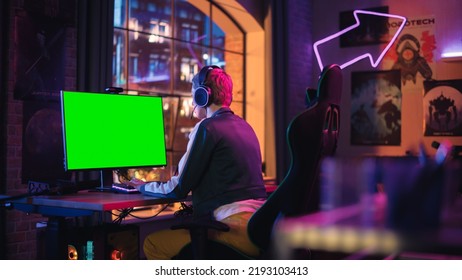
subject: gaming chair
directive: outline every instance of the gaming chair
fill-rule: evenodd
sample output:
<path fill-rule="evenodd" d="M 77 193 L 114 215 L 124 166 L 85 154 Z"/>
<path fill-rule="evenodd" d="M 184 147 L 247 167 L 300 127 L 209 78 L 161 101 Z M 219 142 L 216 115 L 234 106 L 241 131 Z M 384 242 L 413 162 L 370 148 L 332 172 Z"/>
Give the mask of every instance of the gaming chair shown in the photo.
<path fill-rule="evenodd" d="M 288 127 L 286 136 L 291 155 L 291 162 L 289 170 L 285 177 L 276 189 L 268 198 L 261 208 L 254 213 L 248 224 L 248 231 L 250 239 L 259 247 L 261 252 L 260 259 L 271 259 L 278 258 L 271 253 L 272 233 L 274 225 L 280 217 L 291 217 L 310 213 L 319 210 L 319 189 L 320 165 L 323 157 L 334 155 L 337 147 L 338 135 L 340 123 L 340 104 L 342 85 L 342 73 L 339 65 L 330 65 L 325 67 L 319 77 L 317 91 L 317 100 L 292 120 Z M 224 244 L 207 239 L 207 227 L 225 231 L 230 229 L 227 225 L 216 221 L 207 221 L 198 224 L 194 223 L 183 224 L 172 228 L 189 228 L 191 234 L 192 242 L 184 247 L 181 252 L 177 255 L 176 259 L 247 259 L 251 258 Z M 309 255 L 304 254 L 297 257 L 309 259 Z M 314 99 L 310 95 L 310 100 Z"/>

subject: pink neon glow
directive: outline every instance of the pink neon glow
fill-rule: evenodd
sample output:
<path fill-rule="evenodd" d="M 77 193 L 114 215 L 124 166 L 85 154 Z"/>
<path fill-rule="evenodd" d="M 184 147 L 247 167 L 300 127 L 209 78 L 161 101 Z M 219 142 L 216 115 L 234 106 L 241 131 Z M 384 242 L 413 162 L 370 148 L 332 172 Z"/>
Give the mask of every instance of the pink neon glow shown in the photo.
<path fill-rule="evenodd" d="M 318 50 L 318 46 L 333 39 L 338 37 L 351 30 L 359 26 L 360 22 L 357 14 L 366 14 L 387 17 L 397 18 L 403 20 L 400 27 L 398 29 L 391 40 L 386 47 L 382 52 L 375 62 L 371 54 L 370 53 L 366 53 L 355 58 L 339 66 L 343 69 L 356 62 L 365 58 L 369 58 L 371 65 L 375 68 L 381 61 L 387 52 L 391 47 L 404 27 L 406 22 L 406 18 L 402 16 L 390 14 L 361 10 L 355 10 L 353 13 L 356 21 L 357 22 L 353 25 L 336 33 L 314 43 L 313 47 L 321 72 L 324 66 Z"/>
<path fill-rule="evenodd" d="M 462 51 L 460 52 L 450 52 L 442 53 L 441 57 L 446 58 L 451 58 L 462 57 Z"/>

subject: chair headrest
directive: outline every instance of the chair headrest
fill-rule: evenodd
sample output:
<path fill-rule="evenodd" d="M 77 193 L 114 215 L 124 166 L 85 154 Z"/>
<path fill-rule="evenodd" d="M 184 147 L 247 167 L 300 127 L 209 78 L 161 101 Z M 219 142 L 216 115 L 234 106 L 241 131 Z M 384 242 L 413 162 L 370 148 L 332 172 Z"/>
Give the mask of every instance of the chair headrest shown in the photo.
<path fill-rule="evenodd" d="M 318 100 L 330 100 L 330 103 L 339 104 L 340 102 L 343 79 L 342 71 L 339 65 L 333 64 L 324 67 L 324 68 L 319 77 L 318 84 Z"/>

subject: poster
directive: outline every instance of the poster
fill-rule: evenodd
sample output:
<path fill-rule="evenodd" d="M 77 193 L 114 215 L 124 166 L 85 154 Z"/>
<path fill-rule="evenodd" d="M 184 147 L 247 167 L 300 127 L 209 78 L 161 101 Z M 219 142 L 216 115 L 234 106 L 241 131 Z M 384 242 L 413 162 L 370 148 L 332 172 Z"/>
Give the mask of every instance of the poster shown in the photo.
<path fill-rule="evenodd" d="M 353 72 L 351 84 L 352 86 L 351 109 L 351 132 L 350 139 L 351 145 L 400 145 L 401 141 L 401 109 L 402 105 L 401 80 L 400 70 L 388 70 L 386 71 Z"/>
<path fill-rule="evenodd" d="M 340 36 L 340 47 L 354 47 L 368 45 L 376 45 L 389 43 L 390 39 L 387 22 L 388 18 L 384 17 L 374 16 L 370 15 L 360 14 L 358 18 L 361 24 L 356 28 L 350 31 L 347 36 Z M 352 11 L 340 12 L 340 30 L 343 30 L 357 23 L 353 15 L 354 10 Z M 364 10 L 380 13 L 388 13 L 388 9 L 387 5 L 382 7 L 370 8 Z"/>
<path fill-rule="evenodd" d="M 382 69 L 395 69 L 401 71 L 402 91 L 411 91 L 417 93 L 422 92 L 423 85 L 423 81 L 432 80 L 435 76 L 435 65 L 434 52 L 437 48 L 437 44 L 435 36 L 435 29 L 436 21 L 433 16 L 420 16 L 422 17 L 409 18 L 404 28 L 393 45 L 388 52 L 382 63 Z M 390 21 L 389 26 L 390 33 L 394 34 L 402 23 Z"/>
<path fill-rule="evenodd" d="M 444 80 L 440 81 L 428 81 L 424 82 L 423 112 L 424 112 L 424 136 L 462 136 L 462 80 Z"/>

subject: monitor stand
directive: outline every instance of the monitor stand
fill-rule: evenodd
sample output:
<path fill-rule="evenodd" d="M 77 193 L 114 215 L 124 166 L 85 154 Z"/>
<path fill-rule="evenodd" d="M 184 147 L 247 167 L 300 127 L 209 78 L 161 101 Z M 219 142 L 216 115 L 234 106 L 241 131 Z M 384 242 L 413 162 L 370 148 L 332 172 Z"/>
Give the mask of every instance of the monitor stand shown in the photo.
<path fill-rule="evenodd" d="M 110 185 L 105 185 L 104 174 L 103 175 L 103 170 L 100 170 L 100 186 L 97 187 L 90 190 L 88 191 L 93 192 L 113 192 L 112 189 Z"/>

